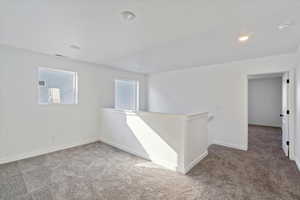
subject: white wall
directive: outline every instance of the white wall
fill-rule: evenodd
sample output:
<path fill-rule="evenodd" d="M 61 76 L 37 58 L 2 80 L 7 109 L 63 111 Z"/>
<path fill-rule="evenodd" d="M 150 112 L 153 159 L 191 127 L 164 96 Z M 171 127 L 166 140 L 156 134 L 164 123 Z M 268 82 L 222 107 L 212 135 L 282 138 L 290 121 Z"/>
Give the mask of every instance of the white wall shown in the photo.
<path fill-rule="evenodd" d="M 276 56 L 236 62 L 209 66 L 197 67 L 190 69 L 174 71 L 150 75 L 148 85 L 148 102 L 149 110 L 155 112 L 185 113 L 202 112 L 207 111 L 211 113 L 214 117 L 209 124 L 209 137 L 211 143 L 216 143 L 242 149 L 247 149 L 248 142 L 247 123 L 248 125 L 247 104 L 247 86 L 248 82 L 247 78 L 248 74 L 270 73 L 279 72 L 290 70 L 296 67 L 296 55 L 282 55 Z M 292 82 L 295 77 L 291 77 Z"/>
<path fill-rule="evenodd" d="M 182 115 L 147 112 L 130 112 L 113 109 L 103 109 L 101 121 L 101 141 L 133 154 L 140 156 L 169 169 L 183 173 L 186 173 L 201 160 L 207 155 L 208 141 L 208 133 L 207 129 L 208 117 L 208 113 L 201 113 L 189 115 Z"/>
<path fill-rule="evenodd" d="M 114 78 L 137 79 L 140 81 L 141 93 L 141 108 L 146 109 L 146 80 L 144 75 L 140 75 L 133 73 L 123 72 L 96 65 L 34 53 L 29 51 L 21 50 L 5 46 L 0 46 L 0 162 L 5 162 L 64 148 L 94 141 L 99 138 L 99 116 L 101 107 L 112 107 L 114 104 Z M 37 83 L 38 77 L 38 67 L 46 67 L 74 71 L 78 72 L 79 101 L 79 105 L 38 105 L 38 87 Z"/>
<path fill-rule="evenodd" d="M 183 160 L 182 151 L 184 138 L 183 135 L 185 120 L 185 115 L 173 115 L 156 113 L 142 112 L 135 113 L 111 109 L 103 109 L 102 113 L 101 124 L 102 131 L 100 140 L 111 145 L 153 161 L 154 162 L 173 170 L 176 170 L 180 161 Z"/>
<path fill-rule="evenodd" d="M 259 78 L 249 79 L 248 86 L 248 123 L 251 124 L 269 126 L 277 127 L 281 127 L 281 120 L 280 115 L 282 111 L 282 77 L 274 77 L 270 78 L 268 77 L 266 78 Z"/>
<path fill-rule="evenodd" d="M 297 59 L 298 69 L 296 74 L 297 78 L 296 98 L 297 113 L 296 126 L 296 130 L 295 134 L 296 140 L 296 144 L 295 148 L 296 154 L 295 159 L 297 163 L 299 171 L 300 169 L 300 46 L 299 46 L 297 54 Z"/>

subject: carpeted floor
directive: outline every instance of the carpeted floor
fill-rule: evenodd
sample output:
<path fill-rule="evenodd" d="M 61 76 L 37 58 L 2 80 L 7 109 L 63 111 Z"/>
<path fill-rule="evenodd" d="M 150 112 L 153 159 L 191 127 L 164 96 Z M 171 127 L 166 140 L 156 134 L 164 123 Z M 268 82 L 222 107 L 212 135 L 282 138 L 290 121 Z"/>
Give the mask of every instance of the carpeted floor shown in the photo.
<path fill-rule="evenodd" d="M 104 199 L 111 200 L 154 200 L 158 199 L 165 200 L 258 200 L 266 199 L 279 200 L 300 199 L 300 174 L 297 170 L 295 163 L 287 159 L 280 148 L 281 136 L 280 129 L 254 126 L 249 126 L 249 151 L 245 152 L 215 145 L 209 147 L 209 155 L 186 176 L 163 169 L 144 160 L 118 150 L 102 143 L 96 143 L 46 155 L 3 165 L 0 165 L 0 200 L 100 200 Z"/>

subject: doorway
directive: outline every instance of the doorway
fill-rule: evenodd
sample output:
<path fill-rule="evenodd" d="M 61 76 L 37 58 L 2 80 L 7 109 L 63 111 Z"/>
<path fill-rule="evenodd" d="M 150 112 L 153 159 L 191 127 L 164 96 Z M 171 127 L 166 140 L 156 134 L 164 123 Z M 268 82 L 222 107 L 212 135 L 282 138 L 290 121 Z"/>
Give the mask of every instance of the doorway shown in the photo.
<path fill-rule="evenodd" d="M 248 122 L 249 128 L 248 139 L 250 144 L 258 138 L 260 138 L 264 141 L 263 145 L 267 147 L 273 142 L 280 146 L 286 156 L 291 158 L 291 136 L 290 129 L 291 131 L 290 122 L 291 118 L 290 103 L 291 93 L 290 82 L 290 76 L 289 72 L 284 72 L 280 73 L 260 74 L 248 76 Z M 253 131 L 259 132 L 259 135 L 253 135 Z M 276 142 L 273 140 L 279 140 Z M 258 143 L 261 141 L 255 141 Z"/>

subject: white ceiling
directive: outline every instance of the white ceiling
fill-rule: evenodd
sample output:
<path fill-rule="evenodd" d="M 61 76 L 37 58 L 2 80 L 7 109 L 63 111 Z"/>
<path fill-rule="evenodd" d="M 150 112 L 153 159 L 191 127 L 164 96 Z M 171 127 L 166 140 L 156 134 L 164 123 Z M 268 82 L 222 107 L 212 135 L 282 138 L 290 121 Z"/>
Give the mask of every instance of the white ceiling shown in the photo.
<path fill-rule="evenodd" d="M 147 73 L 151 73 L 210 64 L 222 63 L 237 60 L 248 59 L 265 56 L 295 52 L 300 42 L 300 0 L 228 0 L 224 1 L 216 0 L 23 0 L 0 0 L 0 43 L 39 52 L 50 54 L 62 54 L 74 59 L 116 67 L 125 70 Z M 129 22 L 123 21 L 119 13 L 125 10 L 132 10 L 138 17 L 133 21 Z M 251 34 L 251 39 L 246 43 L 238 43 L 237 39 L 240 34 Z M 291 20 L 296 24 L 284 30 L 278 30 L 276 26 Z M 79 45 L 81 50 L 71 49 L 70 45 Z"/>

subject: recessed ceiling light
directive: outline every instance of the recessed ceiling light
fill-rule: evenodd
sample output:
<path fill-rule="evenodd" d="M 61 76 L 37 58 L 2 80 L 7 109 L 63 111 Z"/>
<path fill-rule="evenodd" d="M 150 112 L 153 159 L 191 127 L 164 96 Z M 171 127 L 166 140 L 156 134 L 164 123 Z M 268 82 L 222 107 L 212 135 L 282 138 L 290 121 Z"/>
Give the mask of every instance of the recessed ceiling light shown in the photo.
<path fill-rule="evenodd" d="M 238 38 L 239 42 L 245 42 L 249 40 L 250 36 L 248 35 L 243 35 Z"/>
<path fill-rule="evenodd" d="M 70 45 L 69 47 L 76 50 L 80 50 L 80 46 L 76 45 L 72 44 L 74 45 Z"/>
<path fill-rule="evenodd" d="M 133 12 L 129 11 L 123 11 L 122 13 L 121 11 L 121 16 L 122 16 L 124 20 L 129 21 L 131 21 L 135 19 L 136 17 L 136 16 Z"/>

